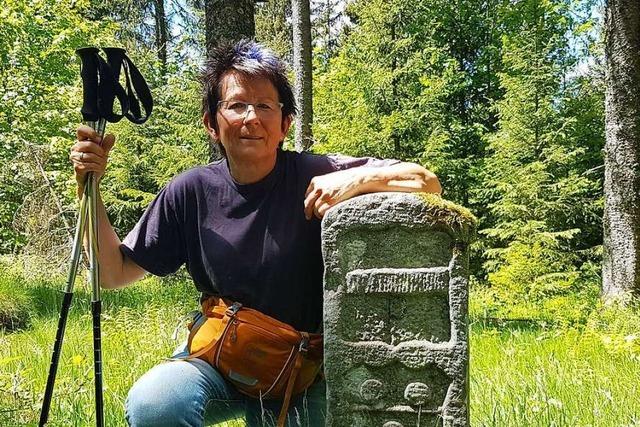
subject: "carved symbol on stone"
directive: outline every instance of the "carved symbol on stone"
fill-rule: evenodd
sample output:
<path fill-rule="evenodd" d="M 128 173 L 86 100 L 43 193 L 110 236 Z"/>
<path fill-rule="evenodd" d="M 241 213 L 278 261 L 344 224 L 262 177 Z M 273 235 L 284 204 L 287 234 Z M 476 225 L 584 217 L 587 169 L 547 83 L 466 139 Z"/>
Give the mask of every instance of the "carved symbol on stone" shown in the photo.
<path fill-rule="evenodd" d="M 404 392 L 404 397 L 410 404 L 415 405 L 423 405 L 430 399 L 432 394 L 431 390 L 429 386 L 423 383 L 419 382 L 414 382 L 409 384 L 408 384 Z"/>
<path fill-rule="evenodd" d="M 404 426 L 400 423 L 395 421 L 389 421 L 382 425 L 384 426 L 381 427 L 402 427 Z"/>
<path fill-rule="evenodd" d="M 360 393 L 363 399 L 367 401 L 372 403 L 378 400 L 382 397 L 383 391 L 383 385 L 381 381 L 374 379 L 368 379 L 361 384 L 360 389 Z"/>

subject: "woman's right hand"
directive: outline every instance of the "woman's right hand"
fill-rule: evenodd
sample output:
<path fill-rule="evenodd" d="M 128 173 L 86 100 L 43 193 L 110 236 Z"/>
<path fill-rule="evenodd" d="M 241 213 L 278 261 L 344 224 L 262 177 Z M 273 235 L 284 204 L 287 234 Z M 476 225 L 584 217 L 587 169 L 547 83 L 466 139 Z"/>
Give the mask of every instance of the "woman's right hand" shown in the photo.
<path fill-rule="evenodd" d="M 76 137 L 77 141 L 71 148 L 69 157 L 74 167 L 75 176 L 78 186 L 78 194 L 80 198 L 83 191 L 86 178 L 88 172 L 93 172 L 95 176 L 99 181 L 104 174 L 106 169 L 109 153 L 115 142 L 115 136 L 111 134 L 107 134 L 102 141 L 97 133 L 90 127 L 85 125 L 81 125 L 77 128 Z"/>

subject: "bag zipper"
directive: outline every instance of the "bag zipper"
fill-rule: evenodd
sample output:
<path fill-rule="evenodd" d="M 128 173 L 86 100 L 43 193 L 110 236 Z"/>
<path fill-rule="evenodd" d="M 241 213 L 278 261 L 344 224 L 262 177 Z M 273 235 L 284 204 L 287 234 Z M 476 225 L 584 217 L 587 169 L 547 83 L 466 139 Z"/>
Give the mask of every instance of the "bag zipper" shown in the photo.
<path fill-rule="evenodd" d="M 235 343 L 237 340 L 237 336 L 238 320 L 235 318 L 234 317 L 231 321 L 232 325 L 231 327 L 232 327 L 230 339 L 232 343 Z"/>
<path fill-rule="evenodd" d="M 219 366 L 219 358 L 222 347 L 222 345 L 227 334 L 234 320 L 236 320 L 235 318 L 231 318 L 228 322 L 219 340 L 218 341 L 217 349 L 215 359 L 215 365 L 214 365 L 217 369 Z"/>

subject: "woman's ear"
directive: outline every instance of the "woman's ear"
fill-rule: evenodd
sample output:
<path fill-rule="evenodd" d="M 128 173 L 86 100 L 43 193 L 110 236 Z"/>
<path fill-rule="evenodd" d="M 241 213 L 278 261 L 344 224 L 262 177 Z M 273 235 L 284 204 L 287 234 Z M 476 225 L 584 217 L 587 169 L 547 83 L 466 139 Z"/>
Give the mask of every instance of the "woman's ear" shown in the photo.
<path fill-rule="evenodd" d="M 284 140 L 286 137 L 288 133 L 290 127 L 292 123 L 293 117 L 292 115 L 287 115 L 289 116 L 284 117 L 282 121 L 282 138 L 280 139 Z"/>
<path fill-rule="evenodd" d="M 208 111 L 204 113 L 202 120 L 205 128 L 207 132 L 213 140 L 219 140 L 217 131 L 215 130 L 210 113 Z"/>

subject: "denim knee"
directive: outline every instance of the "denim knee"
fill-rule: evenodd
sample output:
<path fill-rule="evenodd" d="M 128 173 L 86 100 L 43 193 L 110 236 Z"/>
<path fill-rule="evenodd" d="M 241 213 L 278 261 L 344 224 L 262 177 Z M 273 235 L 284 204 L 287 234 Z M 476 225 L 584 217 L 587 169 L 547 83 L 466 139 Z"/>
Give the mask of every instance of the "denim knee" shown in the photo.
<path fill-rule="evenodd" d="M 129 392 L 125 405 L 125 413 L 128 424 L 133 427 L 174 427 L 181 426 L 198 427 L 204 425 L 204 408 L 207 398 L 185 384 L 180 384 L 179 378 L 187 373 L 176 364 L 187 362 L 172 362 L 159 365 L 155 367 L 140 378 L 133 386 Z"/>
<path fill-rule="evenodd" d="M 125 407 L 126 418 L 129 425 L 133 427 L 175 427 L 179 426 L 192 427 L 201 426 L 204 424 L 203 417 L 204 409 L 199 402 L 183 399 L 176 395 L 169 398 L 155 393 L 146 393 L 137 391 L 133 389 L 129 392 L 126 402 Z"/>

